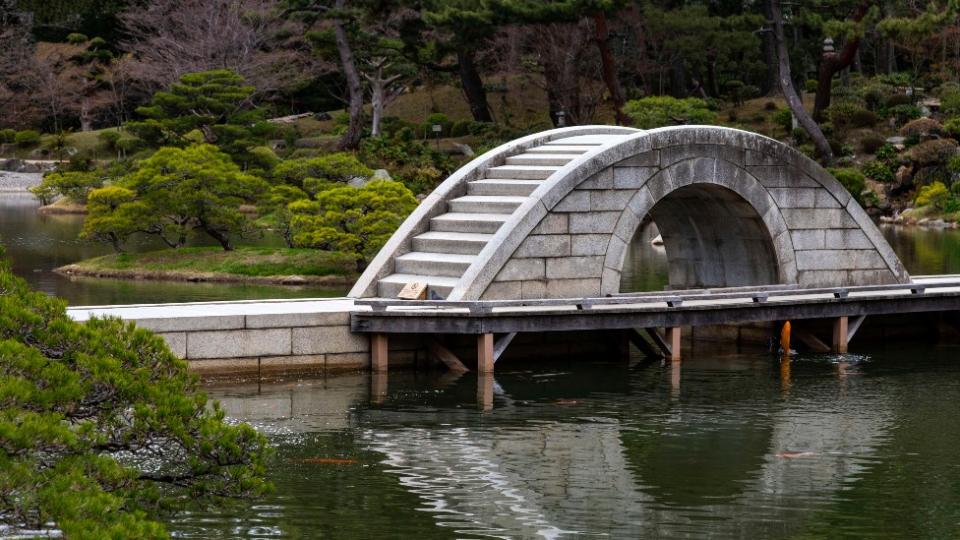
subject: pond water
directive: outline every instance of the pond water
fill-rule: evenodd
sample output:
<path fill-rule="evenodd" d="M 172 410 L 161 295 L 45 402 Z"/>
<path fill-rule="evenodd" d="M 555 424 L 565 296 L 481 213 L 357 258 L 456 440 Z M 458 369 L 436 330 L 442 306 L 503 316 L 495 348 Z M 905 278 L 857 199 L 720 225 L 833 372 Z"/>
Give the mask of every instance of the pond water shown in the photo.
<path fill-rule="evenodd" d="M 78 240 L 84 219 L 83 215 L 42 215 L 37 213 L 40 203 L 31 193 L 0 193 L 0 241 L 12 263 L 14 272 L 27 280 L 35 289 L 64 298 L 72 305 L 100 305 L 280 298 L 302 298 L 344 296 L 346 288 L 273 286 L 269 285 L 201 283 L 141 280 L 124 280 L 62 276 L 52 271 L 56 268 L 88 258 L 113 253 L 108 245 Z M 163 245 L 152 239 L 135 239 L 128 244 L 128 250 L 136 252 L 160 249 Z M 263 245 L 280 245 L 277 239 L 267 237 L 256 241 Z"/>
<path fill-rule="evenodd" d="M 169 527 L 183 538 L 951 538 L 960 530 L 960 416 L 955 405 L 960 401 L 960 347 L 876 348 L 862 355 L 803 355 L 784 365 L 767 356 L 691 354 L 681 365 L 629 363 L 596 357 L 582 363 L 497 367 L 492 410 L 480 411 L 476 404 L 477 377 L 468 374 L 457 379 L 433 373 L 392 372 L 385 393 L 372 394 L 369 375 L 352 375 L 248 387 L 210 388 L 234 419 L 247 421 L 269 436 L 277 450 L 268 471 L 277 491 L 255 502 L 231 504 L 216 510 L 197 508 L 170 518 Z"/>
<path fill-rule="evenodd" d="M 111 248 L 106 245 L 82 241 L 77 238 L 83 224 L 83 215 L 40 215 L 36 211 L 40 204 L 30 193 L 0 193 L 0 242 L 13 262 L 15 272 L 26 279 L 36 289 L 65 298 L 71 305 L 97 305 L 280 298 L 332 297 L 346 295 L 348 288 L 272 286 L 268 285 L 224 284 L 118 280 L 97 278 L 66 277 L 52 272 L 55 268 L 95 256 L 111 253 Z M 881 229 L 910 272 L 916 274 L 960 273 L 960 230 L 939 230 L 888 226 Z M 661 290 L 667 283 L 667 262 L 663 246 L 652 246 L 651 241 L 656 235 L 656 227 L 645 227 L 638 232 L 625 263 L 622 291 Z M 129 243 L 131 252 L 161 249 L 162 245 L 153 239 L 140 239 Z M 279 238 L 265 237 L 255 242 L 264 245 L 280 245 Z"/>

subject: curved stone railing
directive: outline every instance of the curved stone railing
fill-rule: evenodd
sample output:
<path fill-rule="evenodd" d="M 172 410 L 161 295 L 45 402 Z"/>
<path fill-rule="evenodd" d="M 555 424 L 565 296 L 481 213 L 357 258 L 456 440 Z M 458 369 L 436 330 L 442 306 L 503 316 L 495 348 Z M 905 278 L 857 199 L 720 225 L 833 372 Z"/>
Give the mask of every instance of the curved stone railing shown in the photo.
<path fill-rule="evenodd" d="M 356 298 L 377 296 L 378 281 L 393 272 L 395 259 L 409 251 L 413 237 L 427 231 L 431 219 L 447 211 L 448 200 L 464 195 L 468 182 L 483 178 L 487 169 L 505 164 L 506 158 L 558 139 L 586 135 L 624 135 L 639 132 L 635 129 L 613 126 L 575 126 L 555 129 L 530 135 L 504 144 L 479 156 L 451 175 L 423 200 L 392 236 L 369 265 L 350 291 L 348 296 Z"/>

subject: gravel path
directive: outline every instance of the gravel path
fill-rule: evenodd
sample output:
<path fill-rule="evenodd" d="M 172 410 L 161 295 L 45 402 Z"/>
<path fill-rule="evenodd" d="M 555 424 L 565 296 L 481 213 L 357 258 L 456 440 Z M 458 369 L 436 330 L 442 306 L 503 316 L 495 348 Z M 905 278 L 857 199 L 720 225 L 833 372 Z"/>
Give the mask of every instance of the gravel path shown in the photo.
<path fill-rule="evenodd" d="M 21 192 L 25 191 L 29 188 L 37 185 L 42 181 L 42 173 L 19 173 L 0 171 L 0 192 Z"/>

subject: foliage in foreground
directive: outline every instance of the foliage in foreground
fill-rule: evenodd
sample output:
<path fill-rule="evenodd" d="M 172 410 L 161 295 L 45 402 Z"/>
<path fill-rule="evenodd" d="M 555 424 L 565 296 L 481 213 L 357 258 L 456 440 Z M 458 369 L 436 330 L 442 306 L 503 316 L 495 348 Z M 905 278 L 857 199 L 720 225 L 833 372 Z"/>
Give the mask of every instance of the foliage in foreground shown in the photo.
<path fill-rule="evenodd" d="M 263 478 L 267 441 L 247 425 L 228 425 L 219 406 L 198 392 L 197 377 L 187 372 L 186 363 L 174 357 L 160 337 L 115 319 L 76 323 L 66 315 L 64 302 L 30 290 L 23 281 L 13 276 L 6 262 L 0 262 L 0 522 L 16 528 L 58 527 L 67 538 L 166 538 L 164 526 L 157 521 L 161 513 L 204 498 L 255 496 L 270 488 Z"/>

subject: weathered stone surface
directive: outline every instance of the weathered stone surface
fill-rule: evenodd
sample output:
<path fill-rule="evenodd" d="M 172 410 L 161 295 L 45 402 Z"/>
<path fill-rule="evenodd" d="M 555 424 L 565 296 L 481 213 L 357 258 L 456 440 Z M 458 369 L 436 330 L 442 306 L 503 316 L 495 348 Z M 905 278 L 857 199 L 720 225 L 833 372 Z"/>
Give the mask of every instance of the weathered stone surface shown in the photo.
<path fill-rule="evenodd" d="M 191 332 L 187 338 L 187 358 L 193 359 L 237 358 L 246 357 L 287 355 L 291 354 L 291 330 L 286 328 L 280 329 L 232 330 Z"/>
<path fill-rule="evenodd" d="M 550 213 L 540 221 L 540 223 L 531 231 L 531 235 L 542 235 L 563 234 L 569 232 L 568 223 L 568 214 L 560 213 Z"/>
<path fill-rule="evenodd" d="M 601 277 L 604 257 L 572 257 L 546 259 L 546 276 L 548 280 L 574 278 L 586 278 Z"/>
<path fill-rule="evenodd" d="M 572 191 L 557 204 L 552 210 L 556 212 L 586 212 L 590 211 L 590 191 Z"/>
<path fill-rule="evenodd" d="M 824 231 L 825 239 L 824 246 L 829 249 L 874 249 L 873 243 L 867 237 L 863 231 L 858 229 L 840 229 L 838 230 L 828 230 Z"/>
<path fill-rule="evenodd" d="M 521 284 L 521 299 L 535 299 L 546 298 L 547 294 L 547 281 L 523 281 Z"/>
<path fill-rule="evenodd" d="M 822 191 L 815 188 L 768 188 L 768 191 L 780 208 L 813 208 L 817 207 L 817 192 Z"/>
<path fill-rule="evenodd" d="M 350 317 L 349 312 L 345 311 L 337 312 L 299 313 L 264 314 L 246 315 L 246 328 L 278 328 L 285 327 L 349 325 Z"/>
<path fill-rule="evenodd" d="M 801 250 L 818 250 L 827 248 L 825 240 L 825 230 L 821 229 L 806 229 L 791 231 L 794 249 Z"/>
<path fill-rule="evenodd" d="M 495 281 L 488 286 L 483 297 L 484 300 L 515 300 L 521 296 L 521 281 Z"/>
<path fill-rule="evenodd" d="M 884 260 L 873 250 L 809 250 L 805 251 L 796 251 L 796 258 L 799 271 L 812 270 L 855 270 L 876 269 L 885 268 Z"/>
<path fill-rule="evenodd" d="M 164 339 L 173 354 L 181 359 L 186 358 L 186 350 L 187 334 L 184 332 L 176 332 L 172 333 L 157 334 Z"/>
<path fill-rule="evenodd" d="M 286 354 L 303 355 L 354 352 L 369 352 L 369 341 L 366 335 L 358 335 L 351 333 L 349 327 L 320 327 L 292 328 L 292 351 Z"/>
<path fill-rule="evenodd" d="M 643 186 L 659 169 L 652 167 L 628 167 L 618 166 L 613 169 L 613 187 L 617 189 L 637 189 Z"/>
<path fill-rule="evenodd" d="M 571 248 L 571 255 L 576 256 L 603 255 L 607 252 L 607 247 L 612 236 L 604 234 L 589 234 L 587 235 L 574 235 L 570 237 L 572 239 Z"/>
<path fill-rule="evenodd" d="M 594 297 L 599 295 L 601 280 L 599 277 L 594 279 L 552 279 L 547 282 L 547 296 L 550 298 L 573 298 Z"/>
<path fill-rule="evenodd" d="M 370 367 L 370 358 L 369 354 L 365 352 L 359 353 L 349 353 L 335 353 L 325 355 L 325 369 L 329 371 L 362 369 Z M 394 358 L 391 355 L 391 364 Z"/>
<path fill-rule="evenodd" d="M 170 317 L 143 319 L 136 319 L 137 326 L 161 333 L 184 331 L 221 330 L 241 329 L 245 327 L 245 317 L 241 315 L 223 315 L 211 314 L 206 316 L 188 317 Z"/>
<path fill-rule="evenodd" d="M 609 233 L 613 231 L 621 213 L 617 212 L 591 212 L 589 213 L 574 213 L 569 215 L 570 222 L 569 227 L 570 233 L 575 234 Z"/>
<path fill-rule="evenodd" d="M 843 209 L 793 209 L 787 208 L 780 211 L 790 229 L 826 229 L 857 228 L 858 226 L 852 217 Z"/>
<path fill-rule="evenodd" d="M 656 167 L 660 165 L 660 153 L 657 149 L 652 151 L 646 152 L 622 160 L 615 164 L 616 167 Z"/>
<path fill-rule="evenodd" d="M 622 211 L 634 193 L 634 190 L 606 190 L 602 191 L 590 191 L 590 211 Z"/>
<path fill-rule="evenodd" d="M 514 255 L 515 258 L 528 258 L 559 257 L 571 255 L 571 243 L 570 236 L 566 235 L 534 235 L 525 239 Z"/>
<path fill-rule="evenodd" d="M 612 189 L 614 186 L 614 168 L 607 168 L 602 171 L 594 175 L 577 186 L 578 190 Z"/>
<path fill-rule="evenodd" d="M 537 258 L 517 258 L 511 260 L 505 265 L 496 278 L 497 281 L 511 281 L 530 280 L 545 279 L 545 259 Z"/>
<path fill-rule="evenodd" d="M 264 357 L 260 359 L 260 367 L 261 375 L 266 374 L 271 374 L 275 375 L 284 374 L 302 374 L 320 372 L 325 369 L 326 362 L 325 355 L 289 355 L 291 356 Z"/>

